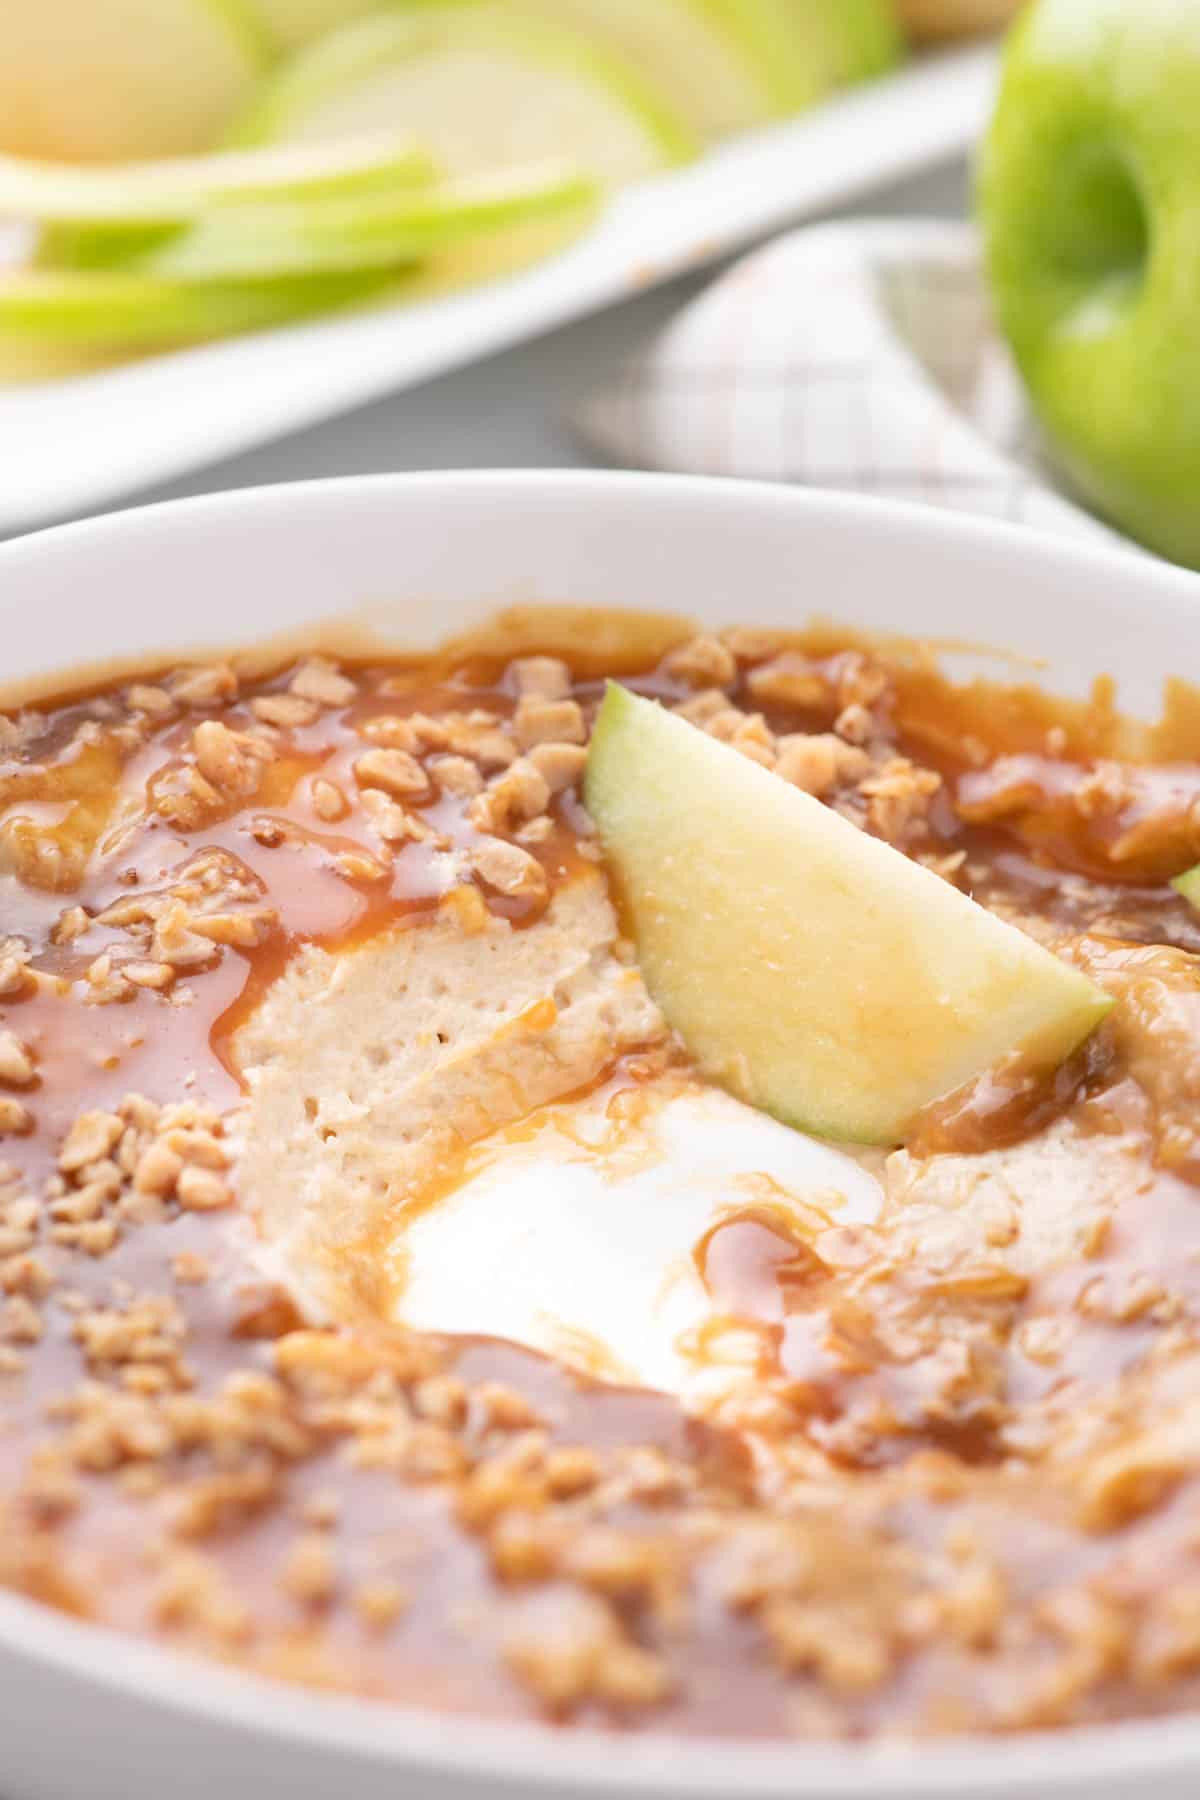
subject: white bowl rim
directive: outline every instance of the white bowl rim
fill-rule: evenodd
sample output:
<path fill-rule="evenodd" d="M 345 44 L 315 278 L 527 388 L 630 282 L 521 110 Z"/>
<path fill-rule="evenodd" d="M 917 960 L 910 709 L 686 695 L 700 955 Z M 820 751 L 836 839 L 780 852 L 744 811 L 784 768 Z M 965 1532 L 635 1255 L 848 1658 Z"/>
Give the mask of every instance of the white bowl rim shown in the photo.
<path fill-rule="evenodd" d="M 1200 1716 L 1188 1715 L 1008 1736 L 854 1746 L 603 1731 L 474 1719 L 375 1701 L 330 1695 L 222 1668 L 103 1627 L 83 1623 L 10 1592 L 0 1591 L 0 1645 L 40 1666 L 48 1680 L 58 1671 L 104 1692 L 132 1693 L 168 1714 L 243 1730 L 259 1738 L 339 1752 L 348 1763 L 392 1763 L 411 1774 L 493 1776 L 504 1784 L 600 1796 L 630 1788 L 699 1796 L 800 1797 L 809 1789 L 840 1800 L 898 1800 L 981 1791 L 1037 1800 L 1054 1788 L 1080 1795 L 1094 1783 L 1200 1773 Z M 1121 550 L 1037 534 L 1019 526 L 903 503 L 749 481 L 635 472 L 495 469 L 339 478 L 237 490 L 130 509 L 39 531 L 0 546 L 0 580 L 65 548 L 85 554 L 90 543 L 182 522 L 222 526 L 248 513 L 359 496 L 377 498 L 424 489 L 471 498 L 621 492 L 644 501 L 659 493 L 706 505 L 776 507 L 806 517 L 926 539 L 956 539 L 1005 558 L 1037 558 L 1077 581 L 1121 563 L 1132 584 L 1154 588 L 1166 611 L 1200 616 L 1200 577 Z"/>

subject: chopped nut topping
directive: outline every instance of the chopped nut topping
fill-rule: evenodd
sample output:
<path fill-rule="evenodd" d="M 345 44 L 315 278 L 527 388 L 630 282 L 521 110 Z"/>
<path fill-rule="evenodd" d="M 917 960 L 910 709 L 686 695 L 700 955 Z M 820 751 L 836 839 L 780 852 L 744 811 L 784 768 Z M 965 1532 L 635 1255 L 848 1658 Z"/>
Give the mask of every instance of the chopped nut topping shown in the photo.
<path fill-rule="evenodd" d="M 398 800 L 421 798 L 427 796 L 429 786 L 426 774 L 417 759 L 406 751 L 395 749 L 374 749 L 359 757 L 354 764 L 355 777 L 361 787 L 379 789 Z"/>
<path fill-rule="evenodd" d="M 496 839 L 483 839 L 470 854 L 470 866 L 488 886 L 511 897 L 545 898 L 548 891 L 547 879 L 543 868 L 532 855 L 517 845 Z"/>
<path fill-rule="evenodd" d="M 551 792 L 548 782 L 531 758 L 522 757 L 516 761 L 485 790 L 468 808 L 468 817 L 478 830 L 502 835 L 543 812 L 549 803 Z"/>
<path fill-rule="evenodd" d="M 135 683 L 128 691 L 128 700 L 132 709 L 160 720 L 174 715 L 176 708 L 175 703 L 170 694 L 162 687 Z"/>
<path fill-rule="evenodd" d="M 370 1630 L 382 1632 L 388 1630 L 404 1613 L 409 1604 L 409 1598 L 404 1588 L 397 1582 L 381 1578 L 361 1584 L 353 1591 L 352 1600 L 358 1615 Z"/>
<path fill-rule="evenodd" d="M 227 1064 L 229 1021 L 316 950 L 435 921 L 479 952 L 512 941 L 604 854 L 576 798 L 597 687 L 555 656 L 343 670 L 322 656 L 253 680 L 220 661 L 0 720 L 0 842 L 20 931 L 0 943 L 0 1587 L 269 1676 L 422 1705 L 486 1703 L 565 1722 L 844 1739 L 1054 1728 L 1189 1706 L 1200 1670 L 1199 1473 L 1194 1396 L 1200 1389 L 1200 1262 L 1188 1253 L 1200 1167 L 1196 915 L 1166 884 L 1200 858 L 1200 771 L 1188 760 L 1132 759 L 1138 735 L 1096 707 L 1056 714 L 1028 697 L 942 691 L 931 654 L 829 647 L 742 629 L 677 642 L 657 666 L 619 665 L 690 723 L 871 831 L 1095 976 L 1117 1001 L 1106 1023 L 1052 1081 L 1001 1065 L 924 1116 L 906 1149 L 870 1161 L 885 1195 L 873 1225 L 831 1196 L 782 1197 L 756 1176 L 688 1262 L 713 1315 L 677 1346 L 696 1376 L 687 1413 L 666 1397 L 578 1378 L 509 1344 L 424 1336 L 391 1323 L 401 1242 L 357 1242 L 345 1256 L 355 1322 L 314 1326 L 307 1299 L 249 1266 L 244 1120 Z M 606 1117 L 626 1156 L 661 1084 L 686 1080 L 682 1048 L 666 1037 L 607 1069 Z M 388 1114 L 323 1078 L 310 1103 L 331 1167 Z M 540 1053 L 566 1007 L 559 991 L 503 1026 Z M 410 1207 L 400 1141 L 389 1235 Z M 335 1185 L 303 1198 L 325 1217 L 342 1204 Z M 619 939 L 612 956 L 636 982 L 635 947 Z"/>
<path fill-rule="evenodd" d="M 559 658 L 544 656 L 519 658 L 510 666 L 518 695 L 523 699 L 528 698 L 555 701 L 569 697 L 571 690 L 571 675 L 567 664 Z"/>
<path fill-rule="evenodd" d="M 776 772 L 783 778 L 819 799 L 825 799 L 841 787 L 857 785 L 871 768 L 870 758 L 861 750 L 846 744 L 839 736 L 829 733 L 811 735 L 800 733 L 780 736 L 777 746 Z"/>
<path fill-rule="evenodd" d="M 313 657 L 301 665 L 292 677 L 289 686 L 290 694 L 315 703 L 320 707 L 340 708 L 345 706 L 356 696 L 356 685 L 350 678 L 339 673 L 325 658 Z"/>
<path fill-rule="evenodd" d="M 305 1605 L 324 1605 L 332 1599 L 336 1588 L 336 1567 L 328 1545 L 323 1537 L 311 1534 L 299 1539 L 292 1547 L 287 1556 L 281 1578 L 282 1584 L 292 1598 Z"/>
<path fill-rule="evenodd" d="M 123 1122 L 117 1114 L 97 1110 L 81 1113 L 73 1123 L 59 1152 L 58 1167 L 65 1173 L 72 1173 L 107 1156 L 122 1135 L 124 1128 Z"/>
<path fill-rule="evenodd" d="M 245 798 L 256 793 L 262 776 L 264 763 L 270 758 L 270 751 L 258 740 L 244 733 L 234 732 L 217 720 L 208 719 L 198 725 L 192 734 L 192 749 L 200 772 L 215 788 Z"/>
<path fill-rule="evenodd" d="M 828 704 L 829 692 L 825 678 L 808 658 L 793 652 L 784 652 L 755 668 L 747 676 L 746 686 L 751 698 L 760 706 L 806 710 L 818 710 Z"/>
<path fill-rule="evenodd" d="M 176 1190 L 181 1206 L 190 1211 L 205 1212 L 222 1209 L 231 1205 L 233 1201 L 233 1194 L 228 1182 L 210 1171 L 194 1166 L 187 1166 L 181 1171 L 176 1184 Z"/>
<path fill-rule="evenodd" d="M 320 707 L 315 699 L 307 698 L 293 691 L 287 694 L 275 693 L 257 696 L 250 703 L 253 714 L 266 724 L 288 730 L 300 729 L 311 725 L 319 716 Z"/>
<path fill-rule="evenodd" d="M 228 665 L 220 664 L 183 670 L 170 677 L 166 685 L 171 699 L 177 705 L 192 708 L 203 708 L 236 699 L 238 689 L 236 673 Z"/>
<path fill-rule="evenodd" d="M 738 670 L 736 657 L 730 647 L 715 637 L 702 635 L 689 640 L 667 656 L 663 665 L 665 672 L 674 678 L 696 688 L 709 689 L 728 687 L 736 678 Z"/>
<path fill-rule="evenodd" d="M 35 1066 L 27 1048 L 10 1029 L 0 1029 L 0 1082 L 17 1087 L 26 1087 L 32 1084 L 36 1076 Z"/>
<path fill-rule="evenodd" d="M 529 761 L 545 782 L 551 794 L 558 793 L 581 780 L 587 760 L 587 750 L 581 746 L 564 743 L 544 743 L 533 748 L 529 754 Z"/>
<path fill-rule="evenodd" d="M 463 756 L 451 755 L 436 758 L 429 768 L 434 781 L 441 791 L 463 798 L 472 798 L 483 790 L 483 778 L 477 765 Z"/>
<path fill-rule="evenodd" d="M 334 782 L 323 777 L 318 777 L 313 780 L 311 790 L 314 809 L 319 817 L 328 822 L 335 822 L 345 817 L 351 808 L 341 788 Z"/>
<path fill-rule="evenodd" d="M 523 699 L 518 705 L 514 722 L 517 740 L 523 750 L 546 744 L 583 744 L 586 740 L 586 730 L 582 710 L 576 702 L 568 700 L 554 702 L 536 699 Z"/>

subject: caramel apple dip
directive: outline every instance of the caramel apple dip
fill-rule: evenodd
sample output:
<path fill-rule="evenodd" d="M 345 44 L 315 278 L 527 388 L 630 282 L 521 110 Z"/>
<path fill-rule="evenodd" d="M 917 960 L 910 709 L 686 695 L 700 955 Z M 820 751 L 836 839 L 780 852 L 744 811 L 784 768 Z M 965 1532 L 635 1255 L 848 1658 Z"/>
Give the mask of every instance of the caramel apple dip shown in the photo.
<path fill-rule="evenodd" d="M 950 683 L 932 649 L 835 632 L 699 631 L 669 619 L 529 613 L 431 656 L 305 654 L 159 668 L 11 707 L 0 730 L 0 1586 L 76 1618 L 264 1676 L 431 1711 L 726 1738 L 851 1740 L 1033 1730 L 1186 1710 L 1200 1704 L 1200 915 L 1174 882 L 1200 860 L 1200 707 L 1177 686 L 1157 727 L 1123 720 L 1105 683 L 1084 703 L 1055 702 L 1029 687 Z M 923 1107 L 896 1143 L 831 1141 L 769 1115 L 692 1053 L 639 941 L 637 905 L 584 798 L 590 740 L 609 677 L 776 782 L 810 798 L 1032 943 L 1101 998 L 1075 1048 L 1043 1067 L 1014 1052 Z M 712 991 L 745 975 L 746 945 L 713 918 Z M 715 857 L 736 821 L 714 803 L 703 826 Z M 844 992 L 871 1028 L 849 955 Z"/>

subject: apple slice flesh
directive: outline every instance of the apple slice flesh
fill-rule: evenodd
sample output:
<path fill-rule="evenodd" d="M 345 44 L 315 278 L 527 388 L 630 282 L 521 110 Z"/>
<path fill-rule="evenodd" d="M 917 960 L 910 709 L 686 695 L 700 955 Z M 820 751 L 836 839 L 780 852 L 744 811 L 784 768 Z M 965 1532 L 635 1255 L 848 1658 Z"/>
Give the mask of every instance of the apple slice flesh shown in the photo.
<path fill-rule="evenodd" d="M 67 166 L 0 155 L 0 217 L 47 222 L 134 224 L 170 224 L 194 219 L 211 208 L 256 201 L 303 201 L 347 196 L 434 180 L 435 166 L 423 151 L 392 133 L 316 145 L 299 145 L 250 151 L 226 151 L 200 157 L 133 163 L 116 168 Z"/>
<path fill-rule="evenodd" d="M 244 145 L 329 139 L 379 129 L 403 129 L 429 149 L 449 174 L 475 174 L 552 158 L 566 158 L 611 185 L 645 176 L 692 156 L 699 146 L 694 133 L 633 67 L 585 37 L 558 24 L 480 0 L 419 0 L 416 4 L 372 16 L 314 45 L 268 81 L 258 100 L 233 133 L 233 142 Z"/>
<path fill-rule="evenodd" d="M 1112 1002 L 1085 976 L 887 844 L 872 838 L 811 797 L 657 705 L 611 684 L 594 730 L 586 774 L 586 800 L 619 885 L 648 987 L 704 1073 L 787 1123 L 821 1136 L 886 1146 L 902 1142 L 922 1108 L 1017 1051 L 1034 1067 L 1056 1067 L 1100 1022 Z"/>
<path fill-rule="evenodd" d="M 56 272 L 37 270 L 0 278 L 0 344 L 32 343 L 80 350 L 151 349 L 276 326 L 371 297 L 384 285 L 378 274 L 331 274 L 247 282 L 186 283 L 117 271 Z"/>
<path fill-rule="evenodd" d="M 240 0 L 0 0 L 0 149 L 26 156 L 75 161 L 114 160 L 185 153 L 207 147 L 247 99 L 266 62 L 266 41 Z"/>
<path fill-rule="evenodd" d="M 758 0 L 727 6 L 707 0 L 559 0 L 526 0 L 516 10 L 555 17 L 597 43 L 608 46 L 644 75 L 703 139 L 710 140 L 766 122 L 775 111 L 770 65 L 755 18 Z"/>
<path fill-rule="evenodd" d="M 122 261 L 121 266 L 167 279 L 194 282 L 395 266 L 453 248 L 466 240 L 539 221 L 575 219 L 580 226 L 591 216 L 598 198 L 597 184 L 569 168 L 546 164 L 528 171 L 512 170 L 450 182 L 397 195 L 375 194 L 344 200 L 239 207 L 205 219 L 164 246 Z"/>
<path fill-rule="evenodd" d="M 1200 865 L 1197 865 L 1171 881 L 1171 885 L 1196 911 L 1200 912 Z"/>
<path fill-rule="evenodd" d="M 644 0 L 517 0 L 518 11 L 550 13 L 616 50 L 644 72 L 703 137 L 717 137 L 797 112 L 838 88 L 881 72 L 902 58 L 904 47 L 891 0 L 838 0 L 838 5 L 814 5 L 811 0 L 658 0 L 651 6 Z"/>

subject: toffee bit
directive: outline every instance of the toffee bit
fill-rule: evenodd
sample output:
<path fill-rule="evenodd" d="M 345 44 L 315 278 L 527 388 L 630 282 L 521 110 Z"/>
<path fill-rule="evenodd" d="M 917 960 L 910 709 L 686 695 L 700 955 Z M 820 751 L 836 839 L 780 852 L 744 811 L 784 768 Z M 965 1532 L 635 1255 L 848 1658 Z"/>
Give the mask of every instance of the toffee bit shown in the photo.
<path fill-rule="evenodd" d="M 51 932 L 51 941 L 57 945 L 67 945 L 74 942 L 88 931 L 92 923 L 90 916 L 82 906 L 77 905 L 64 909 Z"/>
<path fill-rule="evenodd" d="M 509 668 L 518 696 L 558 702 L 570 695 L 571 679 L 569 667 L 562 659 L 548 656 L 530 656 L 515 660 Z"/>
<path fill-rule="evenodd" d="M 354 762 L 354 774 L 360 787 L 380 789 L 394 799 L 401 800 L 423 798 L 429 793 L 429 780 L 420 763 L 407 751 L 395 749 L 373 749 L 363 754 Z"/>
<path fill-rule="evenodd" d="M 124 1123 L 117 1114 L 92 1109 L 80 1114 L 74 1121 L 59 1151 L 58 1168 L 65 1173 L 73 1173 L 105 1157 L 116 1144 L 124 1132 Z"/>
<path fill-rule="evenodd" d="M 314 810 L 319 818 L 327 822 L 337 822 L 346 816 L 350 809 L 349 804 L 344 793 L 337 783 L 325 777 L 315 777 L 312 782 L 310 791 Z"/>
<path fill-rule="evenodd" d="M 529 753 L 529 761 L 545 782 L 552 796 L 581 781 L 587 760 L 587 751 L 582 745 L 547 741 L 536 746 Z"/>
<path fill-rule="evenodd" d="M 171 1267 L 175 1281 L 182 1285 L 195 1286 L 204 1284 L 210 1277 L 210 1269 L 207 1260 L 196 1251 L 180 1251 L 173 1257 Z"/>
<path fill-rule="evenodd" d="M 335 1560 L 323 1535 L 311 1533 L 297 1540 L 287 1553 L 280 1576 L 280 1584 L 290 1597 L 306 1606 L 324 1606 L 333 1599 L 337 1580 Z"/>
<path fill-rule="evenodd" d="M 165 685 L 171 699 L 178 706 L 199 709 L 235 700 L 238 692 L 238 679 L 233 669 L 227 664 L 213 664 L 182 670 L 169 677 Z"/>
<path fill-rule="evenodd" d="M 351 1596 L 353 1606 L 364 1626 L 374 1632 L 386 1632 L 402 1617 L 410 1605 L 410 1597 L 403 1584 L 382 1577 L 357 1585 Z"/>
<path fill-rule="evenodd" d="M 527 851 L 514 844 L 499 839 L 485 838 L 469 852 L 469 865 L 487 886 L 509 897 L 544 900 L 548 893 L 547 877 L 540 863 Z"/>
<path fill-rule="evenodd" d="M 317 700 L 292 692 L 287 694 L 275 693 L 256 696 L 250 702 L 251 710 L 258 719 L 269 725 L 289 730 L 301 729 L 310 725 L 319 717 L 320 708 Z"/>
<path fill-rule="evenodd" d="M 170 987 L 176 979 L 176 972 L 171 963 L 133 960 L 122 964 L 121 972 L 126 980 L 139 988 L 161 991 Z"/>
<path fill-rule="evenodd" d="M 527 751 L 538 745 L 555 743 L 581 745 L 586 741 L 586 728 L 581 707 L 574 700 L 550 701 L 524 698 L 518 705 L 514 718 L 514 728 L 517 741 L 521 748 Z"/>
<path fill-rule="evenodd" d="M 355 683 L 348 677 L 341 674 L 327 659 L 314 657 L 302 664 L 293 675 L 289 684 L 290 694 L 315 703 L 318 707 L 339 708 L 346 706 L 353 700 L 357 691 Z"/>
<path fill-rule="evenodd" d="M 941 693 L 931 657 L 804 649 L 743 627 L 724 634 L 659 635 L 631 672 L 687 721 L 963 887 L 1109 986 L 1119 1003 L 1042 1103 L 1004 1105 L 998 1069 L 955 1096 L 954 1144 L 919 1134 L 887 1158 L 864 1153 L 884 1200 L 868 1225 L 834 1191 L 788 1200 L 756 1175 L 705 1241 L 701 1269 L 714 1317 L 679 1341 L 695 1383 L 687 1416 L 667 1397 L 595 1384 L 510 1346 L 440 1339 L 392 1323 L 395 1279 L 370 1232 L 337 1256 L 353 1320 L 253 1268 L 246 1110 L 223 1063 L 227 1015 L 318 955 L 414 915 L 475 959 L 537 949 L 545 911 L 578 882 L 604 893 L 603 852 L 576 797 L 597 690 L 555 655 L 345 672 L 321 655 L 253 684 L 222 660 L 0 723 L 0 801 L 22 936 L 0 941 L 0 1327 L 0 1587 L 272 1676 L 426 1705 L 477 1680 L 518 1715 L 646 1728 L 711 1729 L 715 1669 L 733 1730 L 848 1738 L 1066 1726 L 1190 1705 L 1200 1660 L 1197 1498 L 1200 1260 L 1193 1256 L 1200 928 L 1163 882 L 1200 855 L 1200 808 L 1190 770 L 1074 755 L 1061 728 Z M 632 1158 L 658 1095 L 690 1080 L 680 1048 L 651 1020 L 619 1059 L 607 1000 L 596 1012 L 604 1125 Z M 311 1094 L 313 1138 L 336 1174 L 300 1201 L 331 1220 L 366 1133 L 393 1123 L 330 1065 Z M 586 954 L 577 977 L 507 1021 L 495 1081 L 523 1097 L 519 1054 L 554 1057 L 551 1027 L 594 982 Z M 86 800 L 103 785 L 101 856 L 43 822 Z M 437 1156 L 459 1157 L 444 1087 L 427 1098 Z M 609 949 L 620 986 L 638 987 L 636 949 L 619 935 Z M 401 1056 L 380 1035 L 380 1079 L 405 1080 Z M 112 1074 L 128 1065 L 151 1090 L 121 1096 Z M 22 878 L 79 891 L 20 895 Z M 410 1143 L 396 1132 L 397 1203 Z"/>
<path fill-rule="evenodd" d="M 209 1170 L 189 1165 L 183 1169 L 176 1182 L 176 1190 L 180 1205 L 187 1211 L 208 1212 L 223 1209 L 233 1204 L 233 1193 L 229 1183 Z"/>
<path fill-rule="evenodd" d="M 0 1028 L 0 1083 L 21 1088 L 32 1085 L 36 1077 L 36 1069 L 28 1048 L 19 1040 L 14 1032 L 6 1028 Z"/>

